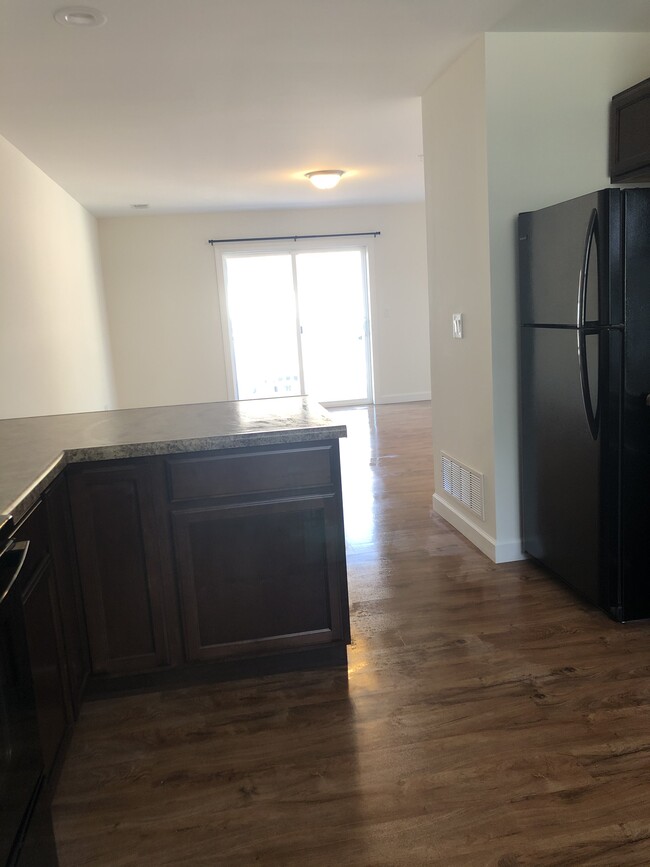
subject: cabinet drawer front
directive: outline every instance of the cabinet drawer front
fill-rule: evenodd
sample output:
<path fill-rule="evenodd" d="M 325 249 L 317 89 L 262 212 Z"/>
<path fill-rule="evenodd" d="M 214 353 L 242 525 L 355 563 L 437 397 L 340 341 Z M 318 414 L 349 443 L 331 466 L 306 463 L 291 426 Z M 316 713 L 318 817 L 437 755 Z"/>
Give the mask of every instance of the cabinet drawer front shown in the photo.
<path fill-rule="evenodd" d="M 314 447 L 259 451 L 237 450 L 232 452 L 168 459 L 168 466 L 170 497 L 173 501 L 271 493 L 283 490 L 295 490 L 330 485 L 332 481 L 331 457 L 332 445 L 319 445 Z"/>

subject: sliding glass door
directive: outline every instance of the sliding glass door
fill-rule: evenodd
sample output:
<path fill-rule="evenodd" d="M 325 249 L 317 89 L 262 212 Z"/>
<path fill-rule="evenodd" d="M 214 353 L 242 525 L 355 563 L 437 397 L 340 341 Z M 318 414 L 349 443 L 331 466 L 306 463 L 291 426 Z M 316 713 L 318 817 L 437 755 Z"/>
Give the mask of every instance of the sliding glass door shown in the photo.
<path fill-rule="evenodd" d="M 244 399 L 307 393 L 323 404 L 369 403 L 372 395 L 368 305 L 367 252 L 365 247 L 267 252 L 221 252 L 222 293 L 227 315 L 233 397 Z"/>
<path fill-rule="evenodd" d="M 261 255 L 257 256 L 229 256 L 226 260 L 227 302 L 233 370 L 235 377 L 235 397 L 242 399 L 298 394 L 303 392 L 299 345 L 296 339 L 297 315 L 296 299 L 293 284 L 293 268 L 290 255 Z"/>
<path fill-rule="evenodd" d="M 361 249 L 326 252 L 310 252 L 296 255 L 297 298 L 300 315 L 302 354 L 305 390 L 325 403 L 367 402 L 369 398 L 369 360 L 367 296 L 365 258 Z"/>

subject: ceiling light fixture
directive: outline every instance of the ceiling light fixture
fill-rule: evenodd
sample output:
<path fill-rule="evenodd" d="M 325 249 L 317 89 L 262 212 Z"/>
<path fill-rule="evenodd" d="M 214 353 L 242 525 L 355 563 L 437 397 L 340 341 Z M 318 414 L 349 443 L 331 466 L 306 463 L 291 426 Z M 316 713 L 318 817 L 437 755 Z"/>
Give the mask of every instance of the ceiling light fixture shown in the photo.
<path fill-rule="evenodd" d="M 106 23 L 107 19 L 106 15 L 99 11 L 90 7 L 80 6 L 63 7 L 54 13 L 54 19 L 60 24 L 67 26 L 90 27 L 96 27 L 101 26 Z"/>
<path fill-rule="evenodd" d="M 306 173 L 305 177 L 309 179 L 312 184 L 319 189 L 330 189 L 336 186 L 345 172 L 342 170 L 336 170 L 330 169 L 328 170 L 323 170 L 313 171 Z"/>

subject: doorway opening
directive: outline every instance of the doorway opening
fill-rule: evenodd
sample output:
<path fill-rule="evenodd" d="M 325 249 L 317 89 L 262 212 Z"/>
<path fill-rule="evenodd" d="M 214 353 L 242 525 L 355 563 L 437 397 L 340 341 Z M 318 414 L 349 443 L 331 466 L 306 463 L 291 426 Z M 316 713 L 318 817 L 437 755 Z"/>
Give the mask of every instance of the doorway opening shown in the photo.
<path fill-rule="evenodd" d="M 315 248 L 221 251 L 217 254 L 224 340 L 232 399 L 249 399 L 308 394 L 326 406 L 372 403 L 372 371 L 369 320 L 368 251 L 366 246 L 329 246 L 325 248 Z"/>

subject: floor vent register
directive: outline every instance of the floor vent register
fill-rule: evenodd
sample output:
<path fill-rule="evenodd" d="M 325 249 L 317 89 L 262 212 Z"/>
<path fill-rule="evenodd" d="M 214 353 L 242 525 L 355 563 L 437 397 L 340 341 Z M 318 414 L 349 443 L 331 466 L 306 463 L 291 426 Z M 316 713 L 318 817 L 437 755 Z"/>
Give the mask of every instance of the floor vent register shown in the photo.
<path fill-rule="evenodd" d="M 441 451 L 443 487 L 444 491 L 482 520 L 484 520 L 484 511 L 483 474 L 468 468 Z"/>

